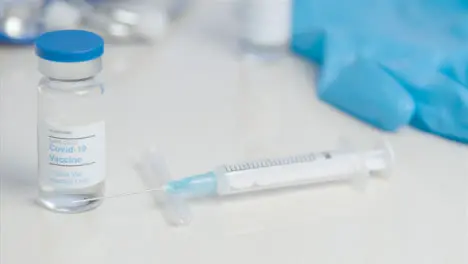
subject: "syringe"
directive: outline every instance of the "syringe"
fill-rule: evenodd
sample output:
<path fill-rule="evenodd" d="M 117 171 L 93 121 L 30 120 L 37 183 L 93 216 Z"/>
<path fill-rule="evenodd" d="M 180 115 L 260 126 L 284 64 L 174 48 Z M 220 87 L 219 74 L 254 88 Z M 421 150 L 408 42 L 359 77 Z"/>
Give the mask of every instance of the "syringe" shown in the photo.
<path fill-rule="evenodd" d="M 129 193 L 79 200 L 74 202 L 84 202 L 150 192 L 164 192 L 167 198 L 165 202 L 171 204 L 169 209 L 179 211 L 176 223 L 186 223 L 187 211 L 181 207 L 186 199 L 215 196 L 224 196 L 236 194 L 318 183 L 345 180 L 350 180 L 359 188 L 363 188 L 370 175 L 376 173 L 388 172 L 393 162 L 394 156 L 390 145 L 386 142 L 382 147 L 360 153 L 345 150 L 310 153 L 282 158 L 266 159 L 236 164 L 220 166 L 212 171 L 202 174 L 188 177 L 177 180 L 163 179 L 160 187 L 139 192 Z M 149 156 L 148 164 L 154 177 L 164 177 L 161 172 L 165 170 L 163 161 L 154 153 Z"/>

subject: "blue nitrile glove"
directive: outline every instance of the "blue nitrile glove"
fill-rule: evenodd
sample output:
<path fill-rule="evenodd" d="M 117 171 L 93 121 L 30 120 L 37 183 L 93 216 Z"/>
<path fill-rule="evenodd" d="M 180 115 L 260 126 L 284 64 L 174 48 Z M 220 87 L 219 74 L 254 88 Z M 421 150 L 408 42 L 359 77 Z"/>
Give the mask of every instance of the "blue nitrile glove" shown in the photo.
<path fill-rule="evenodd" d="M 384 130 L 393 131 L 408 124 L 425 131 L 468 144 L 468 0 L 425 0 L 295 0 L 292 50 L 307 59 L 318 63 L 321 67 L 317 88 L 317 92 L 320 99 L 364 121 Z"/>

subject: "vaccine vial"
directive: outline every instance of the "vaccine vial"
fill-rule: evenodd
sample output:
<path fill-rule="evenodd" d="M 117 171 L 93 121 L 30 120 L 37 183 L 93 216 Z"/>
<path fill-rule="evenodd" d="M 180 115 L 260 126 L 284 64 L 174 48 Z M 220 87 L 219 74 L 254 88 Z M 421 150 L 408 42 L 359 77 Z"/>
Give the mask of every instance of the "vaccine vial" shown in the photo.
<path fill-rule="evenodd" d="M 55 212 L 74 213 L 86 211 L 98 206 L 101 201 L 92 201 L 84 203 L 77 203 L 73 201 L 102 196 L 104 191 L 106 174 L 106 145 L 104 111 L 104 85 L 95 77 L 100 73 L 102 68 L 101 57 L 104 51 L 104 42 L 101 37 L 93 33 L 81 30 L 63 30 L 49 32 L 42 35 L 36 40 L 36 54 L 39 58 L 38 69 L 44 75 L 38 86 L 38 121 L 37 125 L 38 139 L 38 173 L 39 192 L 38 203 Z"/>
<path fill-rule="evenodd" d="M 238 16 L 240 28 L 240 43 L 244 51 L 258 55 L 265 58 L 277 58 L 287 53 L 291 36 L 292 0 L 239 0 Z"/>

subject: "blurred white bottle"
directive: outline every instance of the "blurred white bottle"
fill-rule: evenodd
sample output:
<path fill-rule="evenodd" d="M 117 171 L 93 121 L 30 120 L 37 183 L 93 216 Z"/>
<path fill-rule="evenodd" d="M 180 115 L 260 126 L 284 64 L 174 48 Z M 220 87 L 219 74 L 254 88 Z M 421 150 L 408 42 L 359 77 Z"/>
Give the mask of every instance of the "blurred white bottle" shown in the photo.
<path fill-rule="evenodd" d="M 276 58 L 285 54 L 288 48 L 291 34 L 292 4 L 292 0 L 240 0 L 239 4 L 238 15 L 240 30 L 240 39 L 242 48 L 246 51 L 267 58 Z"/>

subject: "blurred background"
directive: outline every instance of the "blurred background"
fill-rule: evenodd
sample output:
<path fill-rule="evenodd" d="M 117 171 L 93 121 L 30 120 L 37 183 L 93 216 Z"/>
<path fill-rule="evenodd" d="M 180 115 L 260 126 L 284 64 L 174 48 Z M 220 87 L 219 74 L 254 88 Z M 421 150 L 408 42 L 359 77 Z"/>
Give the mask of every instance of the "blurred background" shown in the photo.
<path fill-rule="evenodd" d="M 0 97 L 1 263 L 79 264 L 84 263 L 185 263 L 196 260 L 206 263 L 311 263 L 412 263 L 466 263 L 468 183 L 468 152 L 464 143 L 468 142 L 468 10 L 465 1 L 335 0 L 0 0 Z M 188 229 L 169 229 L 148 195 L 106 202 L 99 209 L 81 215 L 59 215 L 48 212 L 34 204 L 37 186 L 37 84 L 40 78 L 33 42 L 41 33 L 62 29 L 83 29 L 99 33 L 106 41 L 103 73 L 107 103 L 102 107 L 108 130 L 108 166 L 107 195 L 147 189 L 132 166 L 141 153 L 154 146 L 166 157 L 174 179 L 209 170 L 218 165 L 260 158 L 334 149 L 340 138 L 349 137 L 358 148 L 367 148 L 384 135 L 394 147 L 397 162 L 390 180 L 372 180 L 364 194 L 355 192 L 348 186 L 321 187 L 265 196 L 197 205 L 195 221 Z"/>
<path fill-rule="evenodd" d="M 167 29 L 169 23 L 180 15 L 187 6 L 188 0 L 122 0 L 115 1 L 97 0 L 3 0 L 0 3 L 1 31 L 0 42 L 15 44 L 31 44 L 41 33 L 54 30 L 67 29 L 84 29 L 96 32 L 105 37 L 108 42 L 117 43 L 126 43 L 133 42 L 150 43 L 162 38 Z"/>

